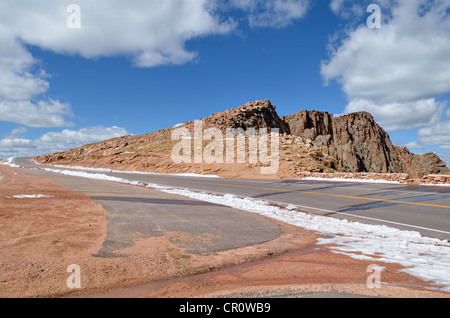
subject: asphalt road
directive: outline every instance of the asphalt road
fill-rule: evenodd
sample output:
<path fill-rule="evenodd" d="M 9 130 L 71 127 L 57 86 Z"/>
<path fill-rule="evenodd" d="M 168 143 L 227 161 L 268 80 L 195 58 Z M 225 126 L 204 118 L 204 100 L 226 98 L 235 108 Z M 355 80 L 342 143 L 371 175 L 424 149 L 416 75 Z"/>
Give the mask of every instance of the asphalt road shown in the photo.
<path fill-rule="evenodd" d="M 32 169 L 20 168 L 20 173 L 25 175 L 54 180 L 62 187 L 86 194 L 105 209 L 107 222 L 106 237 L 101 248 L 94 256 L 104 258 L 127 257 L 121 250 L 134 246 L 136 239 L 155 238 L 167 236 L 169 241 L 178 248 L 189 254 L 207 254 L 260 244 L 274 240 L 281 235 L 282 231 L 278 224 L 256 214 L 248 213 L 229 207 L 197 200 L 140 187 L 124 184 L 64 175 L 39 169 Z"/>
<path fill-rule="evenodd" d="M 301 207 L 304 211 L 322 215 L 370 224 L 384 225 L 405 230 L 417 231 L 426 236 L 450 240 L 450 187 L 424 186 L 344 182 L 293 180 L 255 180 L 212 178 L 149 174 L 135 174 L 123 172 L 100 172 L 107 175 L 138 181 L 148 184 L 156 184 L 205 191 L 211 193 L 229 193 L 241 196 L 264 200 L 277 204 L 294 204 Z M 13 163 L 29 167 L 40 167 L 27 158 L 16 158 Z"/>

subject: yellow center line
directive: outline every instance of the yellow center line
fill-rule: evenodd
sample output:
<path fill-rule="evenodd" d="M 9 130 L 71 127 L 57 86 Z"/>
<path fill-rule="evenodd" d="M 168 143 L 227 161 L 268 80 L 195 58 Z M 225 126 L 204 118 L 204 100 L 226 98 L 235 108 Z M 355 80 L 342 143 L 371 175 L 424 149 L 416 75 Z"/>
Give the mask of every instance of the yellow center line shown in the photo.
<path fill-rule="evenodd" d="M 371 201 L 380 202 L 388 202 L 392 203 L 405 204 L 419 206 L 434 207 L 441 208 L 450 209 L 450 206 L 424 203 L 416 202 L 411 202 L 395 200 L 386 199 L 372 198 L 357 196 L 344 195 L 323 193 L 306 191 L 284 189 L 249 186 L 229 184 L 216 183 L 195 181 L 191 181 L 171 179 L 151 177 L 145 177 L 156 180 L 169 181 L 182 182 L 199 184 L 210 185 L 214 185 L 230 187 L 242 188 L 255 189 L 275 191 L 306 194 L 325 196 L 334 197 L 355 199 Z"/>

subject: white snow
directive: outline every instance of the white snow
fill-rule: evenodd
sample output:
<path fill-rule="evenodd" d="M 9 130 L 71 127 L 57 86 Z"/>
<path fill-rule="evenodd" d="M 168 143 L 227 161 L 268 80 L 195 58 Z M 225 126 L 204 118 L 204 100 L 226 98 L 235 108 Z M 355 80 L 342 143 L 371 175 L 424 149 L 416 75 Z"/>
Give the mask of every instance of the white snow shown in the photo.
<path fill-rule="evenodd" d="M 340 182 L 345 182 L 366 183 L 370 183 L 389 184 L 405 184 L 398 181 L 393 181 L 374 179 L 358 179 L 336 178 L 331 178 L 309 177 L 305 177 L 307 178 L 298 179 L 301 180 L 321 181 Z M 450 186 L 450 184 L 432 184 L 422 183 L 418 185 L 425 186 Z"/>
<path fill-rule="evenodd" d="M 81 177 L 100 180 L 117 182 L 121 183 L 125 183 L 127 184 L 143 186 L 144 184 L 140 182 L 136 181 L 132 181 L 121 178 L 116 177 L 98 173 L 96 174 L 80 171 L 60 170 L 54 169 L 44 168 L 45 171 L 54 172 L 66 175 L 73 176 Z"/>
<path fill-rule="evenodd" d="M 100 172 L 113 172 L 113 170 L 112 169 L 98 168 L 94 168 L 78 166 L 73 166 L 57 165 L 49 164 L 48 166 L 50 167 L 61 168 L 79 170 L 97 171 Z"/>
<path fill-rule="evenodd" d="M 6 162 L 1 162 L 0 160 L 0 164 L 5 165 L 7 165 L 11 167 L 19 167 L 19 166 L 12 163 L 12 162 L 14 158 L 15 157 L 10 157 L 12 158 L 8 158 Z"/>
<path fill-rule="evenodd" d="M 169 174 L 164 174 L 152 172 L 132 171 L 123 171 L 115 170 L 104 168 L 92 168 L 79 166 L 75 166 L 53 165 L 48 165 L 51 167 L 68 169 L 81 170 L 86 170 L 96 172 L 102 172 L 123 173 L 131 174 L 154 175 L 160 175 L 181 176 L 199 177 L 210 178 L 221 178 L 220 176 L 214 175 L 206 175 L 191 173 Z"/>
<path fill-rule="evenodd" d="M 328 178 L 310 177 L 299 179 L 301 180 L 324 181 L 337 182 L 345 182 L 366 183 L 374 183 L 395 184 L 401 184 L 400 182 L 396 181 L 379 180 L 373 179 L 357 179 L 337 178 Z"/>
<path fill-rule="evenodd" d="M 368 260 L 376 263 L 380 262 L 401 264 L 405 267 L 403 271 L 426 281 L 430 281 L 442 287 L 444 291 L 450 292 L 450 243 L 446 240 L 424 237 L 418 232 L 401 230 L 391 227 L 380 225 L 371 225 L 323 216 L 315 216 L 302 212 L 300 207 L 293 205 L 283 208 L 271 205 L 266 201 L 249 198 L 239 198 L 232 194 L 216 195 L 203 192 L 195 192 L 187 189 L 162 186 L 155 184 L 146 184 L 147 187 L 157 189 L 161 191 L 213 203 L 229 206 L 234 208 L 256 213 L 316 232 L 323 235 L 319 240 L 318 244 L 327 245 L 333 252 L 347 255 L 354 258 Z M 113 181 L 131 184 L 143 185 L 143 183 L 110 176 L 76 171 L 45 169 L 45 170 L 64 174 L 88 178 Z"/>
<path fill-rule="evenodd" d="M 178 174 L 170 174 L 173 176 L 183 176 L 196 177 L 213 178 L 220 178 L 219 176 L 215 175 L 204 175 L 192 173 L 180 173 Z"/>
<path fill-rule="evenodd" d="M 32 199 L 43 198 L 49 198 L 53 197 L 53 196 L 38 194 L 29 195 L 25 195 L 21 194 L 23 195 L 16 195 L 6 198 L 21 198 L 19 199 L 28 198 Z"/>
<path fill-rule="evenodd" d="M 450 187 L 450 184 L 429 184 L 423 183 L 419 185 L 426 186 L 439 186 Z"/>

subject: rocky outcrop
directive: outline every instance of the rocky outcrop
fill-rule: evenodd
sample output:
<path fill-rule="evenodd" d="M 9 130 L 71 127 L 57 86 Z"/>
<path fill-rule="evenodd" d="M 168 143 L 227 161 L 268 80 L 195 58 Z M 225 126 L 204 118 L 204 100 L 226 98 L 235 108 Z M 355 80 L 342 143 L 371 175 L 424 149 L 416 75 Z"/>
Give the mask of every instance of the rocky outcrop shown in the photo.
<path fill-rule="evenodd" d="M 311 111 L 306 110 L 283 118 L 292 133 L 298 136 L 311 139 L 314 145 L 321 148 L 322 152 L 336 159 L 344 171 L 353 172 L 396 173 L 408 173 L 414 177 L 421 177 L 428 174 L 445 173 L 450 172 L 443 161 L 435 154 L 417 155 L 413 154 L 406 148 L 400 148 L 393 145 L 389 136 L 382 127 L 377 124 L 371 114 L 364 112 L 352 113 L 347 115 L 336 117 L 327 112 Z"/>
<path fill-rule="evenodd" d="M 290 134 L 289 128 L 283 120 L 279 116 L 276 111 L 276 107 L 268 100 L 262 100 L 260 101 L 250 102 L 240 107 L 229 109 L 223 112 L 213 114 L 206 118 L 202 119 L 203 125 L 203 129 L 207 129 L 212 127 L 222 129 L 233 128 L 237 129 L 241 127 L 244 131 L 250 128 L 254 128 L 257 130 L 262 129 L 266 129 L 270 130 L 274 128 L 279 129 L 279 134 Z M 188 127 L 192 128 L 193 122 L 185 123 Z"/>
<path fill-rule="evenodd" d="M 333 115 L 327 112 L 321 112 L 313 110 L 309 111 L 304 110 L 292 115 L 282 118 L 289 128 L 291 134 L 309 139 L 314 140 L 319 136 L 331 136 L 333 133 Z"/>
<path fill-rule="evenodd" d="M 450 174 L 450 169 L 446 167 L 446 163 L 439 158 L 435 153 L 415 154 L 411 153 L 407 147 L 399 147 L 395 146 L 396 150 L 405 166 L 412 176 L 417 177 L 421 177 L 429 175 L 435 175 L 439 174 L 448 175 Z"/>
<path fill-rule="evenodd" d="M 330 113 L 313 110 L 309 111 L 304 110 L 292 115 L 280 117 L 276 112 L 276 108 L 268 99 L 259 101 L 250 102 L 242 106 L 214 114 L 202 120 L 204 129 L 212 127 L 223 129 L 230 128 L 241 128 L 245 130 L 249 128 L 277 128 L 281 134 L 291 135 L 311 140 L 313 145 L 320 150 L 324 155 L 335 159 L 337 163 L 328 168 L 349 172 L 398 173 L 407 173 L 416 178 L 431 174 L 450 174 L 449 170 L 444 162 L 435 154 L 416 155 L 411 153 L 406 147 L 402 148 L 393 145 L 387 132 L 379 125 L 375 121 L 372 115 L 366 112 L 361 112 L 335 117 Z M 188 122 L 187 126 L 192 128 L 193 122 Z"/>

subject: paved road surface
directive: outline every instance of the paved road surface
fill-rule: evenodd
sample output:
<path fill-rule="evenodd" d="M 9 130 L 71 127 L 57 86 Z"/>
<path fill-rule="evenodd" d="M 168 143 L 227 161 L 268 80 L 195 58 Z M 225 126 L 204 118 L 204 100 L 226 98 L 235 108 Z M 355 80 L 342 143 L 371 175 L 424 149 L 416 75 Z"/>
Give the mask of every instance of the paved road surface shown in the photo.
<path fill-rule="evenodd" d="M 424 186 L 343 182 L 292 180 L 262 180 L 218 179 L 167 175 L 137 174 L 121 172 L 101 172 L 107 175 L 138 181 L 148 184 L 155 184 L 186 188 L 214 193 L 228 193 L 270 201 L 275 203 L 299 205 L 305 211 L 327 216 L 346 219 L 371 224 L 380 224 L 405 230 L 417 231 L 426 236 L 450 240 L 450 187 Z M 27 158 L 16 158 L 13 163 L 30 167 L 39 167 Z"/>
<path fill-rule="evenodd" d="M 86 194 L 97 203 L 102 205 L 106 212 L 107 226 L 107 233 L 101 249 L 94 256 L 105 258 L 124 257 L 128 255 L 119 254 L 118 251 L 134 246 L 136 238 L 146 238 L 168 236 L 170 241 L 177 247 L 189 254 L 206 254 L 255 245 L 274 240 L 282 234 L 281 228 L 274 222 L 261 216 L 224 206 L 196 200 L 145 188 L 116 183 L 64 175 L 45 171 L 41 169 L 20 169 L 20 173 L 31 176 L 55 180 L 63 187 Z"/>

